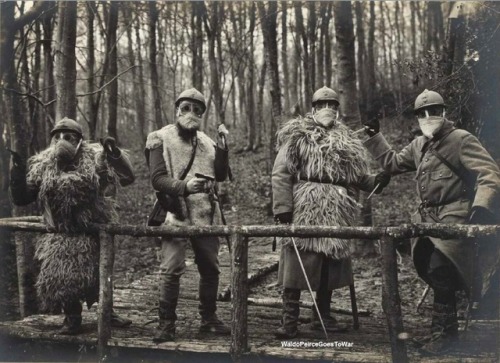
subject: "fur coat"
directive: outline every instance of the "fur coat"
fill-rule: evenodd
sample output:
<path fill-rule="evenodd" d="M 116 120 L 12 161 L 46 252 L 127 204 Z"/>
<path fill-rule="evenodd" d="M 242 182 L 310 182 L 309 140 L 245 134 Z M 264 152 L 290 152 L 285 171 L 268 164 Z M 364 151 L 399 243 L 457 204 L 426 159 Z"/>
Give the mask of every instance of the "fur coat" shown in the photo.
<path fill-rule="evenodd" d="M 108 184 L 116 184 L 118 177 L 109 166 L 101 150 L 82 142 L 78 160 L 73 170 L 65 172 L 58 168 L 55 156 L 51 147 L 30 158 L 28 163 L 27 186 L 38 191 L 38 200 L 41 206 L 46 224 L 56 229 L 57 233 L 47 233 L 38 238 L 34 257 L 40 262 L 40 271 L 36 284 L 37 292 L 43 309 L 52 311 L 60 309 L 65 300 L 86 300 L 89 306 L 97 300 L 99 277 L 99 242 L 97 236 L 90 234 L 75 234 L 79 229 L 93 222 L 104 223 L 112 221 L 116 214 L 112 199 L 104 196 L 104 190 Z"/>
<path fill-rule="evenodd" d="M 293 224 L 306 225 L 351 226 L 355 220 L 359 207 L 353 196 L 361 181 L 366 179 L 368 170 L 366 154 L 361 141 L 353 137 L 351 130 L 339 121 L 330 129 L 319 126 L 309 115 L 288 121 L 279 131 L 277 135 L 278 154 L 273 171 L 273 189 L 275 212 L 294 211 L 293 212 Z M 337 259 L 349 257 L 349 248 L 348 241 L 342 239 L 321 237 L 322 238 L 294 238 L 300 250 L 318 252 Z M 334 183 L 319 183 L 308 180 L 322 180 L 326 178 Z M 280 198 L 284 201 L 285 210 L 279 211 Z M 289 238 L 284 238 L 284 244 L 290 244 Z M 289 199 L 293 199 L 293 205 L 287 204 Z M 292 197 L 288 196 L 291 183 Z"/>

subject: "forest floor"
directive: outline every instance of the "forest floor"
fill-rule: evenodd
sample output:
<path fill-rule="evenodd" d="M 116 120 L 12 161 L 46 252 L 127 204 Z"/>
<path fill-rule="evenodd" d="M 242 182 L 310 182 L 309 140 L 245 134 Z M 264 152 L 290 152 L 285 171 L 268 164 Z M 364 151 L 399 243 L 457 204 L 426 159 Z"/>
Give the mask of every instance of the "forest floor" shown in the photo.
<path fill-rule="evenodd" d="M 226 218 L 229 224 L 274 224 L 271 209 L 271 187 L 270 172 L 272 168 L 268 148 L 261 148 L 256 152 L 242 152 L 244 135 L 230 135 L 234 138 L 229 143 L 231 151 L 230 158 L 234 181 L 221 184 L 221 191 Z M 414 174 L 410 174 L 393 177 L 390 185 L 381 194 L 372 196 L 373 226 L 396 226 L 402 223 L 409 223 L 411 214 L 418 205 L 415 189 Z M 125 236 L 116 236 L 115 284 L 127 284 L 156 272 L 158 268 L 156 241 L 152 238 L 137 238 Z M 136 175 L 136 183 L 120 190 L 118 198 L 120 224 L 144 224 L 152 207 L 154 195 L 150 186 L 149 177 L 142 150 L 131 150 L 130 154 Z M 381 304 L 381 277 L 377 244 L 371 254 L 355 253 L 353 260 L 355 284 L 359 309 L 379 317 L 383 315 Z M 409 256 L 403 252 L 399 255 L 399 290 L 401 298 L 404 321 L 414 325 L 429 326 L 430 320 L 432 293 L 428 296 L 419 313 L 415 311 L 416 304 L 420 298 L 426 286 L 417 276 Z M 251 294 L 258 298 L 281 298 L 281 288 L 276 285 L 277 273 L 273 272 L 251 287 Z M 12 308 L 16 305 L 16 283 L 12 282 L 8 287 L 9 292 L 0 298 L 0 320 L 16 318 L 17 312 Z M 255 241 L 249 250 L 249 261 L 253 255 L 272 254 L 278 256 L 279 250 L 272 253 L 271 246 L 272 238 L 262 238 Z M 349 289 L 341 289 L 334 292 L 332 308 L 350 309 Z M 408 141 L 404 131 L 393 127 L 387 138 L 400 150 Z M 305 300 L 311 300 L 305 291 L 301 297 Z M 373 172 L 380 170 L 374 165 Z"/>

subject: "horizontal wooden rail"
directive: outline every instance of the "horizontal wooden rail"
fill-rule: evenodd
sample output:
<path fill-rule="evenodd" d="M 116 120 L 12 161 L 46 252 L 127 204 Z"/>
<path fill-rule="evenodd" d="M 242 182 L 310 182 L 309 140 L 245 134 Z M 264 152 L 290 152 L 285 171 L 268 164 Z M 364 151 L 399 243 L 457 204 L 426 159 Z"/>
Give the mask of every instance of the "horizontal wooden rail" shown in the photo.
<path fill-rule="evenodd" d="M 371 227 L 353 226 L 349 227 L 325 226 L 279 225 L 247 225 L 193 226 L 172 226 L 150 227 L 139 225 L 102 224 L 92 224 L 80 232 L 94 233 L 105 232 L 115 235 L 127 235 L 136 237 L 179 236 L 228 236 L 236 234 L 246 237 L 269 237 L 273 236 L 284 237 L 317 237 L 321 236 L 350 239 L 379 239 L 384 236 L 399 238 L 409 238 L 421 236 L 427 236 L 443 238 L 470 238 L 494 235 L 500 235 L 500 225 L 432 224 L 426 222 L 421 224 L 403 224 L 399 226 L 379 227 Z M 17 231 L 27 231 L 51 233 L 56 232 L 42 223 L 30 222 L 13 218 L 0 219 L 0 228 L 4 228 Z"/>
<path fill-rule="evenodd" d="M 230 354 L 235 361 L 239 361 L 242 355 L 248 351 L 247 313 L 248 295 L 248 237 L 269 237 L 273 236 L 286 237 L 290 236 L 299 237 L 332 237 L 348 239 L 381 239 L 383 288 L 382 303 L 388 326 L 393 361 L 404 363 L 408 361 L 405 343 L 397 338 L 404 331 L 398 287 L 396 254 L 395 249 L 396 241 L 403 238 L 426 236 L 445 238 L 473 238 L 500 235 L 500 226 L 494 225 L 405 224 L 391 227 L 340 227 L 318 226 L 275 225 L 186 226 L 170 226 L 154 227 L 112 224 L 92 224 L 80 232 L 85 233 L 98 233 L 100 238 L 100 296 L 98 310 L 98 351 L 100 360 L 105 360 L 107 343 L 111 334 L 109 324 L 112 305 L 112 289 L 114 250 L 113 235 L 128 235 L 137 237 L 180 236 L 190 237 L 195 236 L 230 236 L 233 246 L 231 257 L 232 330 Z M 0 228 L 16 231 L 51 233 L 55 232 L 42 223 L 39 216 L 0 219 Z"/>

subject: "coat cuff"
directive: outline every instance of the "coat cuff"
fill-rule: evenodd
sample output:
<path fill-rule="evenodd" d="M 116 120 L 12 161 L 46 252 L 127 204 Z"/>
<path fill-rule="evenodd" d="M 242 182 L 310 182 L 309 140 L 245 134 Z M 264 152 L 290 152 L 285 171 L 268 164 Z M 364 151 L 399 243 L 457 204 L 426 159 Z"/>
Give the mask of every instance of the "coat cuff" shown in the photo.
<path fill-rule="evenodd" d="M 478 189 L 475 195 L 474 201 L 473 202 L 472 207 L 481 207 L 485 208 L 492 213 L 495 213 L 498 203 L 500 202 L 499 197 L 496 191 L 492 189 L 487 187 L 483 187 Z"/>

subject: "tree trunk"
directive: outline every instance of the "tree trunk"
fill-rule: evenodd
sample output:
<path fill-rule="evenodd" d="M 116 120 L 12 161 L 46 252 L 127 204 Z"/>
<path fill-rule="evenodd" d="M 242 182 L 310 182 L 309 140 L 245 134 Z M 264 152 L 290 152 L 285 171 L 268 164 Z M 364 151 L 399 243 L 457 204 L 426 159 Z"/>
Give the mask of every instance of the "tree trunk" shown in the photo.
<path fill-rule="evenodd" d="M 310 105 L 312 97 L 312 93 L 311 76 L 309 66 L 310 63 L 309 58 L 309 54 L 308 37 L 307 37 L 303 22 L 302 7 L 302 2 L 294 2 L 295 16 L 297 36 L 297 40 L 298 45 L 300 43 L 298 39 L 302 39 L 302 56 L 296 59 L 302 58 L 303 62 L 304 88 L 302 105 Z"/>
<path fill-rule="evenodd" d="M 210 67 L 211 83 L 211 88 L 216 114 L 216 123 L 219 124 L 224 123 L 225 118 L 223 104 L 223 95 L 220 83 L 220 71 L 215 53 L 217 45 L 217 41 L 220 31 L 224 12 L 223 11 L 223 4 L 218 2 L 211 2 L 211 12 L 210 16 L 206 15 L 204 19 L 206 32 L 208 39 L 208 54 Z"/>
<path fill-rule="evenodd" d="M 307 33 L 309 48 L 309 62 L 307 66 L 309 73 L 311 92 L 312 93 L 317 89 L 316 80 L 316 45 L 317 41 L 316 32 L 317 19 L 316 12 L 316 6 L 314 1 L 309 1 L 311 2 L 307 2 L 309 13 L 308 20 Z M 307 101 L 307 103 L 311 101 L 312 95 Z"/>
<path fill-rule="evenodd" d="M 410 1 L 410 12 L 411 14 L 410 19 L 411 39 L 411 57 L 412 61 L 416 61 L 416 52 L 417 54 L 416 48 L 417 50 L 416 43 L 416 24 L 415 20 L 416 14 L 416 6 L 415 1 Z"/>
<path fill-rule="evenodd" d="M 141 86 L 142 80 L 138 80 L 137 68 L 135 67 L 131 69 L 133 86 L 132 91 L 135 107 L 134 119 L 137 130 L 139 134 L 141 147 L 144 147 L 146 139 L 144 124 L 145 114 L 145 110 L 144 103 L 141 102 Z M 133 38 L 132 34 L 133 20 L 131 8 L 132 4 L 129 3 L 122 7 L 123 15 L 127 22 L 126 29 L 128 45 L 127 50 L 130 67 L 136 65 L 136 59 L 133 48 Z"/>
<path fill-rule="evenodd" d="M 191 24 L 192 26 L 192 38 L 191 42 L 192 46 L 191 50 L 192 52 L 192 85 L 201 92 L 203 92 L 203 31 L 202 26 L 205 7 L 198 1 L 191 2 L 192 10 Z"/>
<path fill-rule="evenodd" d="M 147 135 L 151 131 L 153 131 L 149 129 L 149 123 L 145 122 L 148 118 L 147 111 L 145 106 L 146 104 L 146 92 L 144 78 L 144 67 L 138 67 L 138 82 L 134 85 L 137 90 L 136 104 L 137 106 L 136 111 L 140 120 L 140 125 L 143 131 L 143 135 Z M 140 35 L 139 19 L 137 19 L 137 25 L 135 28 L 135 37 L 137 45 L 137 62 L 140 66 L 144 64 L 142 56 L 141 38 Z"/>
<path fill-rule="evenodd" d="M 255 3 L 252 2 L 249 14 L 249 25 L 250 51 L 247 56 L 248 60 L 247 71 L 247 87 L 246 91 L 247 103 L 246 108 L 247 112 L 248 138 L 248 144 L 247 149 L 254 151 L 258 148 L 257 134 L 261 132 L 257 127 L 255 113 L 254 84 L 255 75 L 254 52 L 255 52 L 254 45 L 254 34 L 256 19 L 256 12 Z"/>
<path fill-rule="evenodd" d="M 290 103 L 290 79 L 288 63 L 288 56 L 287 31 L 287 1 L 281 1 L 281 27 L 282 39 L 281 50 L 282 58 L 281 56 L 283 73 L 284 85 L 284 107 L 285 113 L 289 111 L 291 106 Z M 253 7 L 254 11 L 256 9 Z"/>
<path fill-rule="evenodd" d="M 53 25 L 54 13 L 45 14 L 42 18 L 43 30 L 43 54 L 44 76 L 43 95 L 44 103 L 48 104 L 46 107 L 46 111 L 47 121 L 46 119 L 44 130 L 42 131 L 45 137 L 45 143 L 48 144 L 49 140 L 49 132 L 55 122 L 56 112 L 56 94 L 54 74 L 54 61 L 52 53 Z"/>
<path fill-rule="evenodd" d="M 109 85 L 108 114 L 108 124 L 107 128 L 109 136 L 113 137 L 118 143 L 117 124 L 118 98 L 118 81 L 117 76 L 118 72 L 117 55 L 117 32 L 119 3 L 115 1 L 111 1 L 109 4 L 110 8 L 109 8 L 107 32 L 107 51 L 109 51 L 110 63 L 109 61 L 108 80 L 112 82 Z"/>
<path fill-rule="evenodd" d="M 154 102 L 153 107 L 154 119 L 157 130 L 164 126 L 162 119 L 161 98 L 159 88 L 159 82 L 157 66 L 157 56 L 156 33 L 156 27 L 158 19 L 158 11 L 155 0 L 148 2 L 149 26 L 149 51 L 150 73 L 151 88 Z"/>
<path fill-rule="evenodd" d="M 56 59 L 56 69 L 57 98 L 56 119 L 59 120 L 66 117 L 76 120 L 77 114 L 76 83 L 76 60 L 75 49 L 76 45 L 77 11 L 77 2 L 68 1 L 59 3 L 59 32 L 58 37 L 59 47 Z"/>
<path fill-rule="evenodd" d="M 260 146 L 262 143 L 262 135 L 265 131 L 264 129 L 265 125 L 263 112 L 264 104 L 263 106 L 264 100 L 264 92 L 266 79 L 267 67 L 267 63 L 265 60 L 265 52 L 264 52 L 262 65 L 259 78 L 258 89 L 257 109 L 256 113 L 257 125 L 259 132 L 257 135 L 257 141 Z"/>
<path fill-rule="evenodd" d="M 365 74 L 366 58 L 365 35 L 363 21 L 364 17 L 363 8 L 363 4 L 359 1 L 355 1 L 356 27 L 356 35 L 358 48 L 357 51 L 357 72 L 359 88 L 359 103 L 361 111 L 361 116 L 363 120 L 367 106 L 366 108 L 367 93 L 367 86 Z"/>
<path fill-rule="evenodd" d="M 267 12 L 264 3 L 260 2 L 258 4 L 264 41 L 264 45 L 266 61 L 268 68 L 270 82 L 272 107 L 272 118 L 270 128 L 270 143 L 269 147 L 270 153 L 270 160 L 274 160 L 276 156 L 275 144 L 276 134 L 276 125 L 278 124 L 282 114 L 281 95 L 279 78 L 278 61 L 277 33 L 276 29 L 277 9 L 277 2 L 269 2 Z"/>
<path fill-rule="evenodd" d="M 367 84 L 366 103 L 366 109 L 368 117 L 370 117 L 375 114 L 378 110 L 375 104 L 375 96 L 377 92 L 377 87 L 375 73 L 375 54 L 374 50 L 375 36 L 375 4 L 373 1 L 369 3 L 370 11 L 370 16 L 368 34 L 367 58 L 366 77 Z"/>
<path fill-rule="evenodd" d="M 326 15 L 327 20 L 326 21 L 325 28 L 327 32 L 325 39 L 325 71 L 326 81 L 325 85 L 329 87 L 333 87 L 333 71 L 332 48 L 332 38 L 329 34 L 330 21 L 332 17 L 332 6 L 333 6 L 332 2 L 328 2 L 328 5 Z"/>
<path fill-rule="evenodd" d="M 348 126 L 355 129 L 360 127 L 360 113 L 358 103 L 356 84 L 356 69 L 354 45 L 354 35 L 351 2 L 348 1 L 334 2 L 334 15 L 338 55 L 338 62 L 339 66 L 338 73 L 340 105 L 342 115 L 345 122 Z"/>

